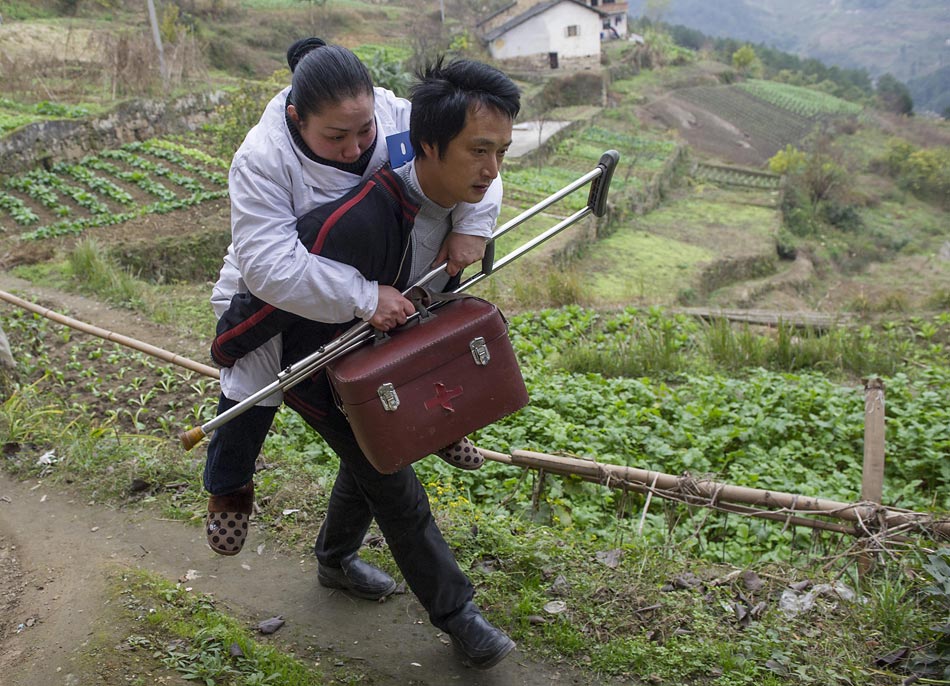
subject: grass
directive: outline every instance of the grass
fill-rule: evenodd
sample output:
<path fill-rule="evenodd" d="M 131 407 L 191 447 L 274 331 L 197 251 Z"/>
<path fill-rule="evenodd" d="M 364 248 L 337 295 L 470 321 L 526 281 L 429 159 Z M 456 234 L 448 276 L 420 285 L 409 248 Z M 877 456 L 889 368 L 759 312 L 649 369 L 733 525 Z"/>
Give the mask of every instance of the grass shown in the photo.
<path fill-rule="evenodd" d="M 216 322 L 212 309 L 208 303 L 207 286 L 202 283 L 153 284 L 138 279 L 130 270 L 119 265 L 94 239 L 81 240 L 67 255 L 64 262 L 45 262 L 17 267 L 12 270 L 15 275 L 30 281 L 44 284 L 66 291 L 93 295 L 115 306 L 139 311 L 157 323 L 175 327 L 183 333 L 204 339 L 214 331 Z"/>
<path fill-rule="evenodd" d="M 330 678 L 325 669 L 311 667 L 276 647 L 258 642 L 242 622 L 218 609 L 213 597 L 189 592 L 181 583 L 172 583 L 157 575 L 139 570 L 117 571 L 112 580 L 113 602 L 119 606 L 120 617 L 111 627 L 107 643 L 88 649 L 92 655 L 106 653 L 123 663 L 124 683 L 146 685 L 153 674 L 168 671 L 177 673 L 181 679 L 209 684 L 220 684 L 308 686 L 317 683 L 328 683 Z M 97 660 L 90 658 L 88 668 L 95 673 L 100 668 Z M 107 664 L 116 671 L 114 660 L 102 661 L 102 669 Z M 337 669 L 334 676 L 339 677 L 344 670 Z"/>
<path fill-rule="evenodd" d="M 607 376 L 637 377 L 674 375 L 691 371 L 699 373 L 717 372 L 738 373 L 750 368 L 760 368 L 781 372 L 816 370 L 843 379 L 858 378 L 870 369 L 881 375 L 893 375 L 903 368 L 909 342 L 900 336 L 874 336 L 868 327 L 854 328 L 838 327 L 826 332 L 799 328 L 783 322 L 773 330 L 759 328 L 756 332 L 747 325 L 732 325 L 724 319 L 715 319 L 707 325 L 682 327 L 683 321 L 665 317 L 658 319 L 645 318 L 623 336 L 616 336 L 599 345 L 587 340 L 575 342 L 561 351 L 559 364 L 568 371 L 580 373 L 598 372 Z"/>
<path fill-rule="evenodd" d="M 703 247 L 657 235 L 649 231 L 621 230 L 591 247 L 583 265 L 589 292 L 594 293 L 601 303 L 630 304 L 650 302 L 661 304 L 674 304 L 679 293 L 690 286 L 701 272 L 703 264 L 715 258 L 715 254 Z"/>

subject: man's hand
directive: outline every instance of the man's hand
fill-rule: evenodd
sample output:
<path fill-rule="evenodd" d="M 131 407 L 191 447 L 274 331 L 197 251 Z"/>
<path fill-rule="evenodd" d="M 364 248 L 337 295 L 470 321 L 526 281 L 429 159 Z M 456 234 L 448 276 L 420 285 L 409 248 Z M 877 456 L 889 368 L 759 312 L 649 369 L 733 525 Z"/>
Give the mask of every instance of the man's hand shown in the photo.
<path fill-rule="evenodd" d="M 408 317 L 415 312 L 415 308 L 411 302 L 403 296 L 399 290 L 387 285 L 378 285 L 378 304 L 373 316 L 367 321 L 370 325 L 381 331 L 387 331 L 406 322 Z"/>
<path fill-rule="evenodd" d="M 447 261 L 448 263 L 446 270 L 450 276 L 454 276 L 468 266 L 482 259 L 485 253 L 486 239 L 482 237 L 450 232 L 444 242 L 431 267 L 435 267 Z"/>

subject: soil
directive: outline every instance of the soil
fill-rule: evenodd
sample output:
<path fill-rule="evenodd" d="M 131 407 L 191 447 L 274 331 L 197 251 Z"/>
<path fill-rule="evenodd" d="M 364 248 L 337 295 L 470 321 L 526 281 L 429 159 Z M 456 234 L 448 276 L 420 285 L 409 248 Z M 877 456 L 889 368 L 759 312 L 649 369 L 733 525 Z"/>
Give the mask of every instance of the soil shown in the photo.
<path fill-rule="evenodd" d="M 753 168 L 761 168 L 774 153 L 767 142 L 755 140 L 749 133 L 738 128 L 707 110 L 674 95 L 667 95 L 657 99 L 642 110 L 641 117 L 646 123 L 675 129 L 691 148 L 704 156 L 730 164 Z"/>

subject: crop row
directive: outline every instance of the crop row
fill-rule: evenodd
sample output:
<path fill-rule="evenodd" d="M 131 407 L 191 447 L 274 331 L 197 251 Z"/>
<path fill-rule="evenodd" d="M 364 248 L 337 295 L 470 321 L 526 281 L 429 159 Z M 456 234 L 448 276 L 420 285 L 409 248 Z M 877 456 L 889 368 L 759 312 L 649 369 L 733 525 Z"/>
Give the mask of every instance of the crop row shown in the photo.
<path fill-rule="evenodd" d="M 771 149 L 778 150 L 788 144 L 795 144 L 811 131 L 815 123 L 809 118 L 782 108 L 765 101 L 735 86 L 698 86 L 677 91 L 677 95 L 687 101 L 697 105 L 737 127 L 753 139 L 766 143 Z"/>
<path fill-rule="evenodd" d="M 593 169 L 606 150 L 616 150 L 620 156 L 620 165 L 624 171 L 614 175 L 610 191 L 611 196 L 616 197 L 631 189 L 639 189 L 647 186 L 669 161 L 676 151 L 676 142 L 670 138 L 653 137 L 618 131 L 595 125 L 586 128 L 578 134 L 559 140 L 540 168 L 505 168 L 504 175 L 506 203 L 532 204 L 572 182 Z M 587 195 L 579 192 L 570 196 L 566 206 L 571 210 L 581 209 L 586 203 Z"/>
<path fill-rule="evenodd" d="M 19 227 L 35 227 L 46 216 L 54 219 L 21 235 L 27 239 L 38 239 L 70 234 L 80 234 L 90 228 L 123 222 L 142 214 L 162 213 L 224 196 L 227 192 L 227 163 L 198 150 L 166 141 L 151 140 L 144 142 L 136 142 L 84 158 L 75 163 L 57 163 L 47 170 L 39 168 L 6 179 L 0 192 L 0 230 L 4 213 Z"/>
<path fill-rule="evenodd" d="M 861 112 L 861 106 L 821 91 L 772 81 L 752 80 L 737 85 L 744 91 L 766 102 L 798 115 L 810 118 L 815 118 L 827 115 L 855 115 Z"/>
<path fill-rule="evenodd" d="M 697 168 L 695 173 L 698 178 L 718 184 L 772 190 L 777 190 L 781 184 L 781 176 L 752 172 L 737 168 L 729 168 L 700 164 Z"/>

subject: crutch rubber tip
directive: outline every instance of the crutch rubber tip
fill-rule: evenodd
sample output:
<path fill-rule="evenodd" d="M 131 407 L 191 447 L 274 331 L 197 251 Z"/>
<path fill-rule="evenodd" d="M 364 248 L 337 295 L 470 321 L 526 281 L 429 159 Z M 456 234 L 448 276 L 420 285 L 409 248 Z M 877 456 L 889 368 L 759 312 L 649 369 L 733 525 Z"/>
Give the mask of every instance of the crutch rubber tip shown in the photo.
<path fill-rule="evenodd" d="M 201 441 L 206 435 L 200 426 L 179 433 L 179 438 L 183 446 L 186 451 L 191 449 Z"/>

